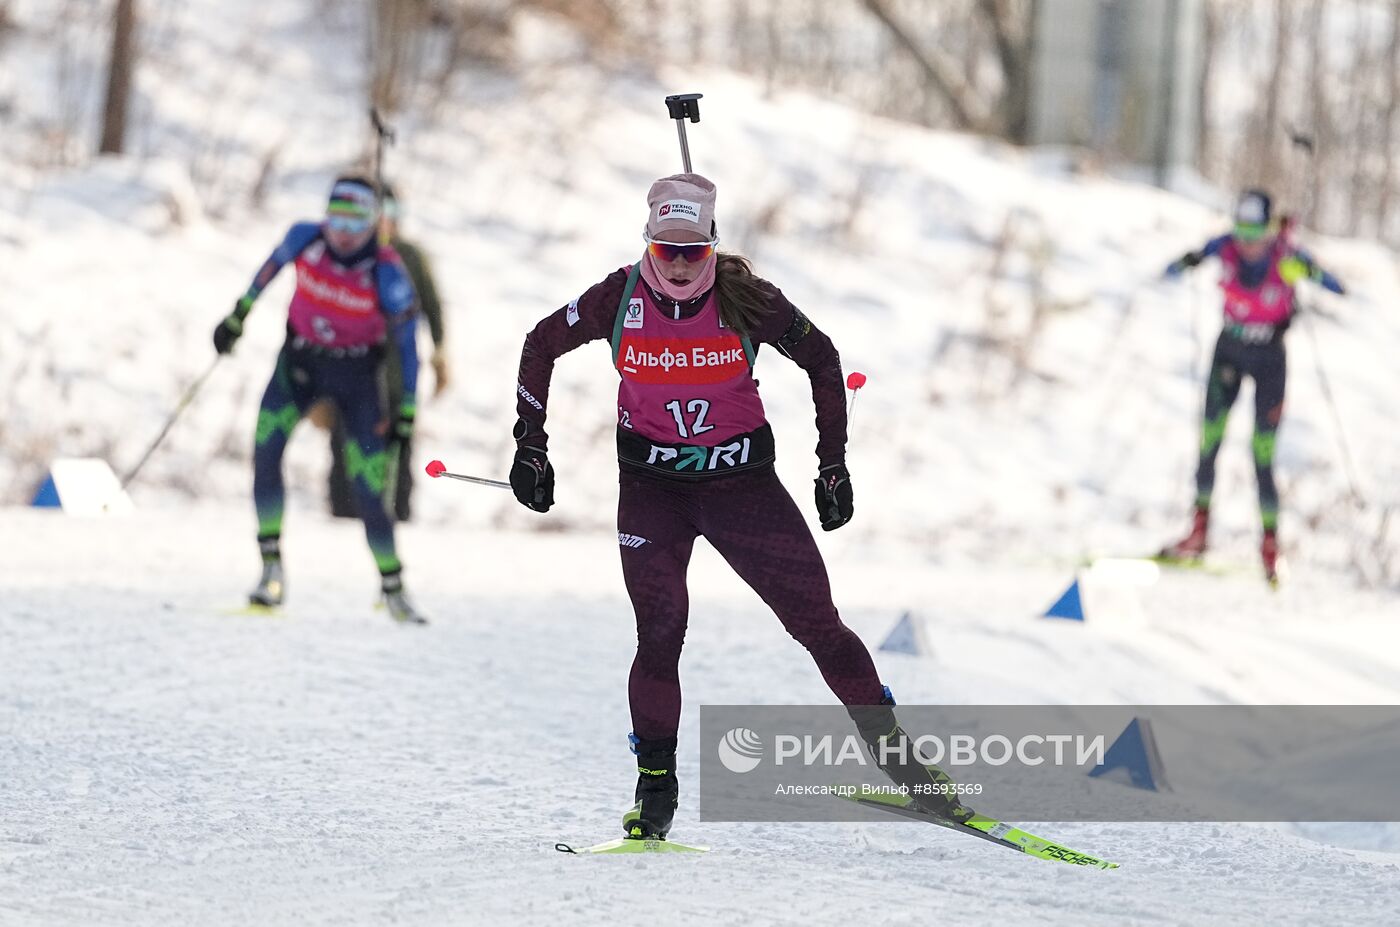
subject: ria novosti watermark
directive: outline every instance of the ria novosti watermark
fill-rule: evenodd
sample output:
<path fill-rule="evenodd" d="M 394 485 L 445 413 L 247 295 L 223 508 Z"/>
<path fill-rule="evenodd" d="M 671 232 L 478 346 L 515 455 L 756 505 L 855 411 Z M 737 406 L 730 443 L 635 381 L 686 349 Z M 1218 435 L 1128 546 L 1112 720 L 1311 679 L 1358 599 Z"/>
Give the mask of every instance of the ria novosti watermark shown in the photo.
<path fill-rule="evenodd" d="M 982 765 L 998 767 L 1014 763 L 1029 767 L 1046 765 L 1083 767 L 1086 763 L 1103 764 L 1109 741 L 1103 733 L 1090 736 L 1074 733 L 1023 734 L 1014 740 L 1000 733 L 980 737 L 970 734 L 935 735 L 927 734 L 883 742 L 869 749 L 858 735 L 806 734 L 776 734 L 767 748 L 757 733 L 742 727 L 729 730 L 717 744 L 717 756 L 728 771 L 739 774 L 753 771 L 767 755 L 775 767 L 824 765 L 829 767 L 916 762 L 924 766 L 959 767 Z"/>
<path fill-rule="evenodd" d="M 1400 821 L 1400 706 L 910 706 L 893 708 L 906 737 L 878 742 L 873 753 L 842 706 L 701 706 L 699 809 L 703 820 L 870 820 L 869 813 L 848 798 L 907 793 L 880 766 L 912 762 L 940 769 L 926 787 L 1003 821 Z"/>

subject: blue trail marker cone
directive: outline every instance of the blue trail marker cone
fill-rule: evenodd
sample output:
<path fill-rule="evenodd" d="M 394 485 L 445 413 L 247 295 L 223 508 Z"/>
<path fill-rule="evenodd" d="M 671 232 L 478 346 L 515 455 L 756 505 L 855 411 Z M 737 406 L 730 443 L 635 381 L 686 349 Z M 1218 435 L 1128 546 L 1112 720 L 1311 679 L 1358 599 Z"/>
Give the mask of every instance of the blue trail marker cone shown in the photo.
<path fill-rule="evenodd" d="M 31 503 L 32 507 L 61 508 L 61 502 L 54 478 L 50 473 L 35 495 Z"/>
<path fill-rule="evenodd" d="M 119 480 L 106 461 L 94 458 L 62 458 L 52 461 L 46 478 L 31 501 L 31 506 L 58 509 L 69 515 L 94 516 L 130 513 L 133 509 L 132 501 L 122 488 Z"/>
<path fill-rule="evenodd" d="M 1092 777 L 1104 777 L 1138 788 L 1154 791 L 1170 791 L 1150 721 L 1136 716 L 1104 754 L 1104 761 L 1087 774 Z"/>
<path fill-rule="evenodd" d="M 906 611 L 889 633 L 879 648 L 881 650 L 919 656 L 926 655 L 926 649 L 915 618 L 911 612 Z"/>
<path fill-rule="evenodd" d="M 1080 590 L 1080 584 L 1077 576 L 1067 589 L 1055 603 L 1044 613 L 1043 617 L 1050 618 L 1060 618 L 1080 621 L 1084 621 L 1085 617 Z"/>

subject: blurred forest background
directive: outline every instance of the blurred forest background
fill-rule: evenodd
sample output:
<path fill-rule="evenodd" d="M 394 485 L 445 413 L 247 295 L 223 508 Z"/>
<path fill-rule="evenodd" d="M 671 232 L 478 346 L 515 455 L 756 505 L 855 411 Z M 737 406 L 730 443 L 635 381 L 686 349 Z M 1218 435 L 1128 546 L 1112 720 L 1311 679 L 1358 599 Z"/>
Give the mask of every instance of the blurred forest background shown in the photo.
<path fill-rule="evenodd" d="M 1089 16 L 1097 21 L 1099 66 L 1121 67 L 1133 50 L 1108 43 L 1113 22 L 1147 10 L 1179 24 L 1189 69 L 1175 81 L 1191 115 L 1189 166 L 1221 190 L 1259 183 L 1276 190 L 1319 231 L 1400 244 L 1400 166 L 1396 158 L 1400 95 L 1400 0 L 995 0 L 713 0 L 702 5 L 636 0 L 319 0 L 316 11 L 328 29 L 358 32 L 365 42 L 364 99 L 389 114 L 409 113 L 431 124 L 443 99 L 478 91 L 495 74 L 529 78 L 543 100 L 549 89 L 548 69 L 530 75 L 516 48 L 520 11 L 570 20 L 571 34 L 585 36 L 560 54 L 621 70 L 687 62 L 739 69 L 766 82 L 820 93 L 878 115 L 929 126 L 987 134 L 1021 145 L 1034 140 L 1032 105 L 1043 72 L 1035 62 L 1039 22 Z M 11 125 L 3 143 L 34 169 L 81 164 L 101 150 L 145 154 L 155 144 L 187 161 L 194 183 L 213 214 L 241 195 L 256 201 L 277 163 L 279 139 L 274 136 L 251 159 L 215 149 L 219 133 L 172 142 L 144 133 L 142 108 L 130 91 L 142 68 L 156 81 L 179 76 L 177 0 L 44 0 L 42 27 L 58 92 L 34 124 Z M 1087 166 L 1131 162 L 1112 135 L 1089 132 L 1077 140 Z M 258 71 L 257 8 L 249 7 L 250 29 L 233 69 Z M 27 0 L 0 0 L 0 72 L 4 72 L 7 40 L 16 27 L 15 7 Z M 14 85 L 0 77 L 0 115 L 15 116 Z M 108 46 L 105 73 L 80 66 L 96 45 Z M 208 120 L 241 118 L 210 100 Z M 89 112 L 94 99 L 106 101 L 99 112 Z"/>

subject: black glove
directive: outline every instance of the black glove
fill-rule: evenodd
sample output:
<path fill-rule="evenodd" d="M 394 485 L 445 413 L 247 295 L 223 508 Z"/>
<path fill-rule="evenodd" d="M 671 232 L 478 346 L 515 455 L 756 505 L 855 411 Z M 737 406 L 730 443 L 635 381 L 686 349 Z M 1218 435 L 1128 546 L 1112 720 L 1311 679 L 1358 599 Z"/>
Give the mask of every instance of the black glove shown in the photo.
<path fill-rule="evenodd" d="M 1201 264 L 1204 258 L 1200 252 L 1189 252 L 1170 264 L 1165 270 L 1163 276 L 1168 279 L 1175 279 L 1179 277 L 1186 271 L 1192 269 Z"/>
<path fill-rule="evenodd" d="M 213 335 L 213 343 L 218 354 L 223 355 L 231 352 L 237 340 L 243 332 L 243 321 L 253 306 L 253 299 L 246 295 L 237 300 L 233 311 L 218 324 Z"/>
<path fill-rule="evenodd" d="M 815 500 L 823 530 L 832 531 L 846 524 L 853 517 L 853 493 L 848 470 L 844 464 L 835 464 L 820 468 L 819 476 L 815 481 Z"/>
<path fill-rule="evenodd" d="M 521 504 L 537 512 L 547 512 L 554 502 L 554 472 L 544 449 L 521 444 L 517 449 L 509 478 L 512 490 Z"/>
<path fill-rule="evenodd" d="M 218 354 L 223 355 L 231 352 L 237 340 L 242 335 L 242 323 L 236 316 L 231 315 L 220 321 L 213 334 L 213 343 Z"/>

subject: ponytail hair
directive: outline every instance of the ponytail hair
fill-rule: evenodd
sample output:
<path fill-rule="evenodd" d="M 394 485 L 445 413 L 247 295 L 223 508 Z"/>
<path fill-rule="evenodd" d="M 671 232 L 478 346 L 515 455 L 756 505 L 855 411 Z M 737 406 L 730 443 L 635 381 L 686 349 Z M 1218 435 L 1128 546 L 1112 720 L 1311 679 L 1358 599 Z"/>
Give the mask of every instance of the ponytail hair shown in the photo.
<path fill-rule="evenodd" d="M 716 258 L 716 280 L 715 284 L 721 319 L 725 327 L 745 336 L 753 333 L 765 317 L 772 311 L 771 302 L 772 292 L 763 285 L 763 281 L 753 273 L 752 265 L 744 256 L 731 253 L 719 253 Z"/>

